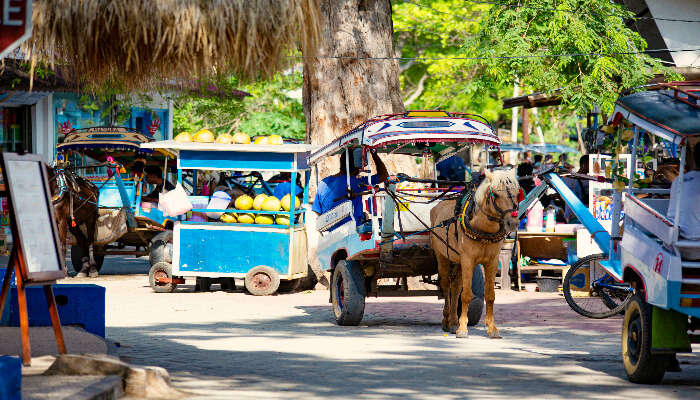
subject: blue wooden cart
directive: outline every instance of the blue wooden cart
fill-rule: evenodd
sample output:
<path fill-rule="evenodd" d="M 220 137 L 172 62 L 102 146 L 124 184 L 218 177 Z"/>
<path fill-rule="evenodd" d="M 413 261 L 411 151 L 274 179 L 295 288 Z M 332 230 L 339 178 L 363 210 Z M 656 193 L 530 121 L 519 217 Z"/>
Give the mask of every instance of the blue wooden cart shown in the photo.
<path fill-rule="evenodd" d="M 290 225 L 229 223 L 218 221 L 200 221 L 186 220 L 175 223 L 173 233 L 172 263 L 160 262 L 152 266 L 149 276 L 152 288 L 157 292 L 172 292 L 178 284 L 184 283 L 183 277 L 198 277 L 204 286 L 218 281 L 226 290 L 234 287 L 234 278 L 245 278 L 246 289 L 254 295 L 269 295 L 276 292 L 281 281 L 292 282 L 308 275 L 307 250 L 307 240 L 305 228 L 305 207 L 308 203 L 308 184 L 309 178 L 307 156 L 312 146 L 304 144 L 254 145 L 203 143 L 177 143 L 170 140 L 143 144 L 144 149 L 167 149 L 177 153 L 178 182 L 183 182 L 183 172 L 211 170 L 230 173 L 255 171 L 262 172 L 291 172 L 291 182 L 296 182 L 297 175 L 301 173 L 304 189 L 301 207 L 295 204 L 295 196 L 291 197 L 291 211 L 240 210 L 232 208 L 214 210 L 201 208 L 192 209 L 192 213 L 214 212 L 283 215 L 289 217 Z M 202 196 L 191 196 L 193 204 L 202 203 Z"/>

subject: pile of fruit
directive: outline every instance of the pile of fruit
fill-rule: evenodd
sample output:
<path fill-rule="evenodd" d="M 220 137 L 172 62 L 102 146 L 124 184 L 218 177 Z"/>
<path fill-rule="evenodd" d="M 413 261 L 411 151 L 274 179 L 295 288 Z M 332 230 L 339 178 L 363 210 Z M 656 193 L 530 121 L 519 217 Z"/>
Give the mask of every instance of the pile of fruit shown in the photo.
<path fill-rule="evenodd" d="M 234 144 L 250 144 L 251 140 L 248 134 L 241 132 L 236 133 L 232 135 L 226 132 L 215 137 L 214 133 L 207 129 L 202 129 L 191 135 L 189 132 L 182 132 L 175 137 L 174 141 L 178 143 L 192 143 L 190 142 L 207 143 Z M 253 142 L 253 144 L 280 145 L 284 144 L 281 135 L 270 135 L 268 136 L 258 136 Z"/>
<path fill-rule="evenodd" d="M 269 196 L 264 194 L 260 194 L 253 198 L 247 195 L 242 195 L 236 198 L 234 202 L 234 207 L 239 210 L 245 210 L 280 211 L 290 211 L 291 207 L 291 195 L 287 194 L 281 200 L 273 196 Z M 267 224 L 290 225 L 290 220 L 288 215 L 283 215 L 252 213 L 225 213 L 220 218 L 221 221 L 227 223 L 260 224 Z M 300 208 L 300 199 L 295 196 L 295 209 Z"/>

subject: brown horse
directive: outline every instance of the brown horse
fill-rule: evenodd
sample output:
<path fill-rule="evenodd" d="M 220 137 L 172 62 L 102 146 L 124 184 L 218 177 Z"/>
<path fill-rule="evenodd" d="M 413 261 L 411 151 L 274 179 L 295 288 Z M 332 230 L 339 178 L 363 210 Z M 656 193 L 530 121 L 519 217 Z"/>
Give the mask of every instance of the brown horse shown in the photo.
<path fill-rule="evenodd" d="M 498 267 L 498 256 L 503 244 L 505 236 L 510 232 L 516 230 L 519 224 L 517 210 L 520 187 L 513 171 L 486 171 L 484 180 L 475 191 L 465 193 L 460 199 L 443 201 L 431 210 L 431 226 L 437 226 L 431 238 L 431 245 L 437 257 L 440 283 L 445 299 L 443 314 L 443 330 L 455 333 L 461 338 L 468 337 L 467 322 L 467 310 L 472 298 L 472 276 L 475 266 L 481 263 L 484 267 L 486 314 L 484 321 L 490 338 L 501 338 L 493 318 L 493 308 L 495 297 L 495 279 Z M 462 313 L 457 316 L 457 303 L 461 291 Z M 450 274 L 451 263 L 456 263 L 460 266 L 454 274 Z"/>
<path fill-rule="evenodd" d="M 90 247 L 93 243 L 95 238 L 98 216 L 98 209 L 97 202 L 99 190 L 93 183 L 62 167 L 49 168 L 48 178 L 52 194 L 52 201 L 59 231 L 59 238 L 63 247 L 63 255 L 66 251 L 65 247 L 68 231 L 75 238 L 77 246 L 81 249 L 82 259 L 82 267 L 78 273 L 78 277 L 95 277 L 99 274 L 96 267 L 90 256 Z"/>

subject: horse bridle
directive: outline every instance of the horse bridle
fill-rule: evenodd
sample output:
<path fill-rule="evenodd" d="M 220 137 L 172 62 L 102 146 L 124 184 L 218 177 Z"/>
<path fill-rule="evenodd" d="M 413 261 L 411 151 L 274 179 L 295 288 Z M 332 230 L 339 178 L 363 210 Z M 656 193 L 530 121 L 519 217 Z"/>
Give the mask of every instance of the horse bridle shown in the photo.
<path fill-rule="evenodd" d="M 517 216 L 519 202 L 524 199 L 524 193 L 521 187 L 519 190 L 517 201 L 516 200 L 511 192 L 507 188 L 499 191 L 505 191 L 513 207 L 505 210 L 500 208 L 496 202 L 496 198 L 498 197 L 491 188 L 489 185 L 489 196 L 491 204 L 494 209 L 499 215 L 497 218 L 487 213 L 486 210 L 481 210 L 490 221 L 497 222 L 501 222 L 504 218 L 509 213 L 513 216 Z"/>
<path fill-rule="evenodd" d="M 472 199 L 475 191 L 471 191 L 465 194 L 465 202 L 460 213 L 457 217 L 463 232 L 467 237 L 473 240 L 482 242 L 495 243 L 501 241 L 508 233 L 505 228 L 504 220 L 505 216 L 509 213 L 517 215 L 518 209 L 518 203 L 512 193 L 505 189 L 509 200 L 511 200 L 512 208 L 504 210 L 499 207 L 495 200 L 497 196 L 489 185 L 489 200 L 494 209 L 500 215 L 497 217 L 489 214 L 486 210 L 480 207 L 476 210 L 482 212 L 490 221 L 499 223 L 499 229 L 496 233 L 484 232 L 471 226 L 470 221 L 474 214 L 474 203 Z M 521 188 L 518 194 L 518 200 L 525 197 Z"/>

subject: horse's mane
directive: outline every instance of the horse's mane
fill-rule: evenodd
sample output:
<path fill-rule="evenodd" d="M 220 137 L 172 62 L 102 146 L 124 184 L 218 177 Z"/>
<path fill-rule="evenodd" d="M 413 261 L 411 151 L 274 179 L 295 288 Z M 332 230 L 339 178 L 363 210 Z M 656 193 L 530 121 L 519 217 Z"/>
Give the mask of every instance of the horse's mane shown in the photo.
<path fill-rule="evenodd" d="M 519 187 L 518 181 L 512 170 L 495 170 L 491 172 L 491 179 L 484 178 L 476 190 L 475 197 L 477 204 L 483 204 L 483 202 L 487 197 L 487 192 L 490 186 L 494 191 L 499 191 Z"/>

